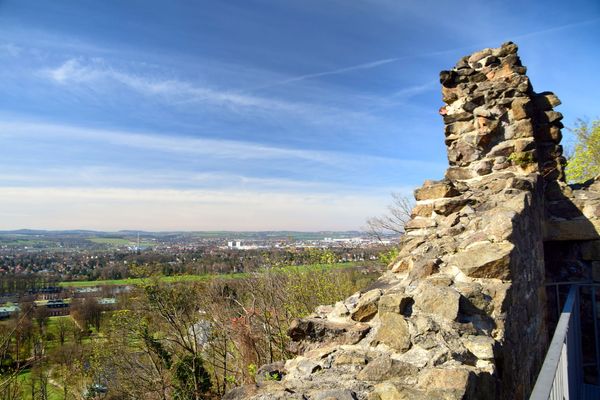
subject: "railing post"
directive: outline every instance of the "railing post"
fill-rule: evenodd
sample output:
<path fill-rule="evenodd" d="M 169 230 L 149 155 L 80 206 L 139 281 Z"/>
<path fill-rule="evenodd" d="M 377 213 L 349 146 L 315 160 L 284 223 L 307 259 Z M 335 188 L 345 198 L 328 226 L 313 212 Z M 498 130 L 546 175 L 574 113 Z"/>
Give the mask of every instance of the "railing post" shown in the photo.
<path fill-rule="evenodd" d="M 591 290 L 592 296 L 592 304 L 593 322 L 594 334 L 595 356 L 596 378 L 596 385 L 600 385 L 600 349 L 598 337 L 598 329 L 597 314 L 596 291 L 596 287 L 592 286 Z"/>
<path fill-rule="evenodd" d="M 576 400 L 580 399 L 583 385 L 581 355 L 581 345 L 579 313 L 579 293 L 577 285 L 572 285 L 564 305 L 545 359 L 529 400 L 562 400 L 571 399 Z"/>
<path fill-rule="evenodd" d="M 574 292 L 573 304 L 570 319 L 569 329 L 567 332 L 567 349 L 568 357 L 567 364 L 569 385 L 568 386 L 569 399 L 580 399 L 581 397 L 583 382 L 583 369 L 581 347 L 581 335 L 580 312 L 580 294 L 578 285 L 573 285 L 569 293 Z"/>

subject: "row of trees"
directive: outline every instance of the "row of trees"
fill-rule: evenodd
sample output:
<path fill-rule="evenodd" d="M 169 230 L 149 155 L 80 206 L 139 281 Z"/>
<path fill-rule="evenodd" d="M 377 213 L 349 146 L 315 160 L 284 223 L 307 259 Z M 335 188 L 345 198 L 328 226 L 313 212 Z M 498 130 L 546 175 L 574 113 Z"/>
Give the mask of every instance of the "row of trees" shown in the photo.
<path fill-rule="evenodd" d="M 134 265 L 152 265 L 159 272 L 165 275 L 225 273 L 243 271 L 248 272 L 255 271 L 267 265 L 298 265 L 367 259 L 378 253 L 379 249 L 375 248 L 336 247 L 329 249 L 306 248 L 302 249 L 280 248 L 247 250 L 204 248 L 199 249 L 149 250 L 138 254 L 124 251 L 111 253 L 99 252 L 92 256 L 74 252 L 54 253 L 43 252 L 6 254 L 0 255 L 0 296 L 4 294 L 19 293 L 37 287 L 51 286 L 62 280 L 105 280 L 138 277 Z"/>

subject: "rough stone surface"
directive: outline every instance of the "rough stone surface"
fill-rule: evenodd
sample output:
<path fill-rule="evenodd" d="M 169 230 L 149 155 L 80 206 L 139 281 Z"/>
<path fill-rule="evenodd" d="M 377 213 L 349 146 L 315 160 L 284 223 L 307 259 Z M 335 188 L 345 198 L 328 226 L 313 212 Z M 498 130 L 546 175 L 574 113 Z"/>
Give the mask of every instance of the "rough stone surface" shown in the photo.
<path fill-rule="evenodd" d="M 479 359 L 486 360 L 490 360 L 494 358 L 494 351 L 493 351 L 495 343 L 494 339 L 487 336 L 469 336 L 464 339 L 463 343 L 468 350 L 472 353 Z"/>
<path fill-rule="evenodd" d="M 418 369 L 411 364 L 393 359 L 386 355 L 384 355 L 372 361 L 357 375 L 357 379 L 368 381 L 374 381 L 397 380 L 408 381 L 415 376 L 418 371 Z"/>
<path fill-rule="evenodd" d="M 374 317 L 377 313 L 379 299 L 380 299 L 382 292 L 380 289 L 374 289 L 362 295 L 355 309 L 352 313 L 352 320 L 363 322 L 368 321 Z"/>
<path fill-rule="evenodd" d="M 431 389 L 460 390 L 464 391 L 471 372 L 466 369 L 458 368 L 433 368 L 424 370 L 420 376 L 418 386 L 424 388 Z"/>
<path fill-rule="evenodd" d="M 453 288 L 436 286 L 425 282 L 420 285 L 418 294 L 415 298 L 415 305 L 423 312 L 431 314 L 436 314 L 437 316 L 451 320 L 455 320 L 458 315 L 460 294 Z"/>
<path fill-rule="evenodd" d="M 404 316 L 391 312 L 384 312 L 380 315 L 381 325 L 372 344 L 383 344 L 389 347 L 399 353 L 403 353 L 409 349 L 411 345 L 409 327 Z"/>
<path fill-rule="evenodd" d="M 460 59 L 454 68 L 440 73 L 444 106 L 439 110 L 443 119 L 449 166 L 443 181 L 427 181 L 415 192 L 416 204 L 401 240 L 399 254 L 375 290 L 353 296 L 321 313 L 294 322 L 289 331 L 297 357 L 287 361 L 280 382 L 264 381 L 230 391 L 227 399 L 357 399 L 361 400 L 432 399 L 528 399 L 547 348 L 545 279 L 549 276 L 544 264 L 544 252 L 568 249 L 579 276 L 560 268 L 554 276 L 600 280 L 600 179 L 569 187 L 565 182 L 560 128 L 562 115 L 552 109 L 561 103 L 551 92 L 535 93 L 518 56 L 516 44 L 508 42 L 498 48 L 486 49 Z"/>
<path fill-rule="evenodd" d="M 264 365 L 260 367 L 256 374 L 256 382 L 260 384 L 266 381 L 281 380 L 285 374 L 285 363 L 282 361 Z"/>
<path fill-rule="evenodd" d="M 600 240 L 594 240 L 592 241 L 586 241 L 581 244 L 581 255 L 583 260 L 591 261 L 592 260 L 600 260 Z"/>
<path fill-rule="evenodd" d="M 355 350 L 351 350 L 347 351 L 342 350 L 337 352 L 334 360 L 334 364 L 339 365 L 354 365 L 358 366 L 362 365 L 366 365 L 368 361 L 368 356 L 363 352 Z"/>
<path fill-rule="evenodd" d="M 510 272 L 506 267 L 510 260 L 510 255 L 514 248 L 511 243 L 502 243 L 480 242 L 469 246 L 466 250 L 455 255 L 449 260 L 449 264 L 456 266 L 466 275 L 475 278 L 487 278 L 508 279 Z"/>
<path fill-rule="evenodd" d="M 347 390 L 340 390 L 335 389 L 331 390 L 325 390 L 318 393 L 312 398 L 315 400 L 356 400 L 357 398 L 354 392 Z"/>
<path fill-rule="evenodd" d="M 315 318 L 308 318 L 304 319 L 297 319 L 292 322 L 289 329 L 288 334 L 295 343 L 292 350 L 299 353 L 323 344 L 353 344 L 358 342 L 367 334 L 371 327 L 365 324 L 348 322 L 344 323 L 336 322 L 332 322 L 325 319 Z"/>
<path fill-rule="evenodd" d="M 594 282 L 600 282 L 600 261 L 595 261 L 591 263 L 592 271 L 592 278 Z"/>
<path fill-rule="evenodd" d="M 385 295 L 380 298 L 379 303 L 379 312 L 381 313 L 388 312 L 402 314 L 408 313 L 408 308 L 411 307 L 414 302 L 414 300 L 403 292 L 393 292 Z"/>
<path fill-rule="evenodd" d="M 547 215 L 545 226 L 545 240 L 550 241 L 572 241 L 576 240 L 593 241 L 600 241 L 600 192 L 599 177 L 582 184 L 568 186 L 561 182 L 547 188 L 548 204 L 546 205 Z M 593 245 L 585 245 L 588 258 L 591 254 Z"/>
<path fill-rule="evenodd" d="M 435 199 L 455 196 L 459 194 L 453 185 L 448 181 L 437 182 L 429 181 L 422 188 L 415 190 L 415 196 L 416 200 L 422 200 Z"/>
<path fill-rule="evenodd" d="M 552 219 L 546 222 L 545 228 L 546 230 L 545 238 L 549 241 L 562 241 L 585 240 L 593 240 L 600 239 L 600 220 L 595 220 L 591 221 L 586 218 L 577 218 L 575 219 Z"/>

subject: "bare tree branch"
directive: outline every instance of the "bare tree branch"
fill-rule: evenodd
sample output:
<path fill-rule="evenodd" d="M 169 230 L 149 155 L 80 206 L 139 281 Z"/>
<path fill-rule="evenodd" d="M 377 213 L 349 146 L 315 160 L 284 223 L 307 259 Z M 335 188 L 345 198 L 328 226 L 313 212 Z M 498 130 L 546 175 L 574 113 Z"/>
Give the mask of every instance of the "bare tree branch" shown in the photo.
<path fill-rule="evenodd" d="M 388 213 L 382 216 L 369 218 L 367 221 L 367 232 L 372 236 L 382 241 L 384 235 L 389 234 L 404 234 L 404 225 L 409 221 L 413 205 L 413 201 L 409 198 L 398 192 L 392 192 L 392 203 L 388 207 Z"/>

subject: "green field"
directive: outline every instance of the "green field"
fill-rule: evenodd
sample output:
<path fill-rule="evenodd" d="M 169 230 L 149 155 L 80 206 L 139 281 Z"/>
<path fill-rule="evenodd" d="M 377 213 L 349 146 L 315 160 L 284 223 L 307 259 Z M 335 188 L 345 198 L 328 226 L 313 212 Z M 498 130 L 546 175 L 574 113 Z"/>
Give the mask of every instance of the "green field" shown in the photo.
<path fill-rule="evenodd" d="M 138 285 L 148 282 L 149 278 L 129 278 L 127 279 L 106 280 L 86 281 L 68 281 L 60 282 L 59 285 L 63 287 L 79 287 L 102 286 L 115 286 Z M 164 276 L 158 277 L 161 281 L 170 283 L 185 282 L 204 281 L 217 278 L 222 279 L 237 279 L 249 276 L 249 273 L 231 273 L 229 274 L 214 274 L 192 275 L 184 275 Z M 356 262 L 347 262 L 349 263 L 329 264 L 312 264 L 308 265 L 284 267 L 285 268 L 293 268 L 304 271 L 327 269 L 338 269 L 358 266 Z"/>
<path fill-rule="evenodd" d="M 22 386 L 22 390 L 20 400 L 32 400 L 31 390 L 29 386 L 31 372 L 29 370 L 18 375 L 17 379 L 21 382 Z M 63 394 L 60 388 L 57 387 L 50 383 L 49 382 L 47 387 L 48 395 L 48 400 L 63 400 Z M 38 397 L 36 395 L 36 400 Z"/>
<path fill-rule="evenodd" d="M 37 239 L 23 238 L 24 239 L 0 240 L 0 244 L 7 246 L 16 247 L 14 246 L 23 247 L 25 246 L 30 247 L 46 248 L 49 247 L 56 247 L 57 243 L 53 241 L 41 239 Z"/>
<path fill-rule="evenodd" d="M 79 287 L 102 286 L 117 286 L 136 285 L 140 285 L 148 281 L 150 278 L 130 278 L 126 279 L 107 280 L 85 281 L 74 281 L 60 282 L 59 285 L 63 287 Z M 208 275 L 187 275 L 161 276 L 159 279 L 164 282 L 174 283 L 177 282 L 182 282 L 201 281 L 214 278 L 214 277 L 229 278 L 239 278 L 245 274 L 238 274 Z"/>
<path fill-rule="evenodd" d="M 103 245 L 113 246 L 117 247 L 137 245 L 137 241 L 133 239 L 128 239 L 117 237 L 96 237 L 92 238 L 88 238 L 87 240 L 93 243 Z M 140 246 L 148 247 L 154 245 L 155 243 L 148 241 L 141 241 Z"/>
<path fill-rule="evenodd" d="M 96 237 L 98 238 L 92 238 L 86 239 L 94 243 L 99 244 L 103 244 L 117 246 L 124 246 L 129 245 L 133 243 L 131 240 L 120 238 Z"/>

